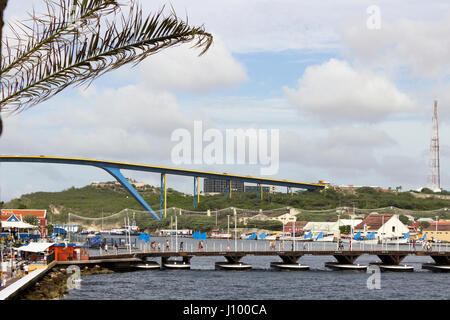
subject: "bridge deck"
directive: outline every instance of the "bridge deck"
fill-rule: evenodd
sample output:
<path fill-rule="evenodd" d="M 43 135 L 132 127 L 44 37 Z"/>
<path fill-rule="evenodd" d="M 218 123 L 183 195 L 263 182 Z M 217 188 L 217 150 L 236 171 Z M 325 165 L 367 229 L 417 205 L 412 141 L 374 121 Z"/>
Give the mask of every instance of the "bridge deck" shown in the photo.
<path fill-rule="evenodd" d="M 160 251 L 124 253 L 116 255 L 114 254 L 90 256 L 90 260 L 94 260 L 126 258 L 138 258 L 142 259 L 147 257 L 154 258 L 162 257 L 166 258 L 171 257 L 198 256 L 198 257 L 207 256 L 291 256 L 301 256 L 305 255 L 324 256 L 335 255 L 358 256 L 366 254 L 375 255 L 381 255 L 404 256 L 410 255 L 425 256 L 443 256 L 450 257 L 450 252 L 446 251 L 422 251 L 400 250 L 345 250 L 341 251 L 331 250 L 298 250 L 294 251 L 288 250 L 265 250 L 257 251 L 253 250 L 235 251 L 201 251 L 198 250 L 194 251 Z"/>
<path fill-rule="evenodd" d="M 45 163 L 62 164 L 83 165 L 101 167 L 108 167 L 129 170 L 142 171 L 167 174 L 179 175 L 195 177 L 242 181 L 252 183 L 260 183 L 266 185 L 271 185 L 282 186 L 306 189 L 323 189 L 326 185 L 319 183 L 312 183 L 300 182 L 278 179 L 274 179 L 258 177 L 221 173 L 193 170 L 156 166 L 135 164 L 91 159 L 86 159 L 62 157 L 32 156 L 9 156 L 5 155 L 0 157 L 0 162 L 25 163 L 23 162 L 34 163 Z"/>

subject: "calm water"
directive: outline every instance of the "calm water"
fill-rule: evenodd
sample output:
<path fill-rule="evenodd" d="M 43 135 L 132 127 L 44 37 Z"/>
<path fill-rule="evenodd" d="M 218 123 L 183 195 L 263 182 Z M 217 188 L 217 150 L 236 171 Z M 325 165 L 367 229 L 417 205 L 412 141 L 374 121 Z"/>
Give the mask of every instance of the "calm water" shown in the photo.
<path fill-rule="evenodd" d="M 191 270 L 150 270 L 98 275 L 82 276 L 81 289 L 74 289 L 63 299 L 98 299 L 175 300 L 179 299 L 188 300 L 204 299 L 211 300 L 261 299 L 268 300 L 333 299 L 428 299 L 450 299 L 450 274 L 433 272 L 421 269 L 421 263 L 433 263 L 432 259 L 428 257 L 408 256 L 401 262 L 415 266 L 415 272 L 402 273 L 384 272 L 380 274 L 380 289 L 368 290 L 367 282 L 372 273 L 352 271 L 334 271 L 324 267 L 324 262 L 336 260 L 331 256 L 313 256 L 305 255 L 297 262 L 311 266 L 309 271 L 278 271 L 270 269 L 270 262 L 282 260 L 278 257 L 246 256 L 241 261 L 252 265 L 254 269 L 246 271 L 228 271 L 214 270 L 214 262 L 226 260 L 222 257 L 192 257 L 191 262 Z M 364 255 L 359 257 L 356 263 L 365 264 L 379 261 L 378 257 L 373 255 Z M 208 246 L 226 246 L 226 240 L 207 240 Z M 239 241 L 237 247 L 254 245 L 255 241 Z M 183 239 L 187 248 L 196 245 L 192 240 Z M 259 245 L 262 249 L 265 244 L 261 241 Z M 159 258 L 154 260 L 160 262 Z"/>

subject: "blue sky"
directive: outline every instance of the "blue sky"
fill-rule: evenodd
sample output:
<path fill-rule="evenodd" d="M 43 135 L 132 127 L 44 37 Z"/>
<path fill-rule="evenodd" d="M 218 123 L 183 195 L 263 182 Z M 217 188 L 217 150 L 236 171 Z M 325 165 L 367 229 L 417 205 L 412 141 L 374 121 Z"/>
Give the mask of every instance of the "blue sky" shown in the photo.
<path fill-rule="evenodd" d="M 309 1 L 176 1 L 170 2 L 181 17 L 187 12 L 191 25 L 204 25 L 214 36 L 214 46 L 203 56 L 186 46 L 168 49 L 150 57 L 135 68 L 124 67 L 97 80 L 88 88 L 70 88 L 46 102 L 18 115 L 5 117 L 5 133 L 0 140 L 1 154 L 69 156 L 175 167 L 170 157 L 174 142 L 170 139 L 173 131 L 180 127 L 191 130 L 195 120 L 202 120 L 205 128 L 215 128 L 223 132 L 227 129 L 241 128 L 276 129 L 280 131 L 280 168 L 274 178 L 313 182 L 323 179 L 337 185 L 401 186 L 405 189 L 414 189 L 427 185 L 433 99 L 438 99 L 440 122 L 442 187 L 448 189 L 450 146 L 449 138 L 450 68 L 450 32 L 449 5 L 445 0 L 428 3 L 413 1 L 402 3 L 387 1 L 324 1 L 319 4 Z M 29 164 L 0 164 L 0 197 L 3 201 L 34 191 L 54 191 L 113 179 L 102 171 L 94 168 Z M 177 167 L 260 176 L 261 165 L 204 165 L 181 165 Z M 42 0 L 10 1 L 6 13 L 6 20 L 25 18 L 24 7 L 42 9 Z M 381 28 L 374 30 L 369 29 L 366 22 L 370 17 L 366 9 L 375 4 L 380 9 Z M 170 186 L 187 193 L 192 193 L 192 180 L 179 177 L 169 177 Z M 158 175 L 124 172 L 129 176 L 153 185 L 159 185 Z M 160 7 L 165 1 L 142 1 L 144 12 L 151 12 Z"/>

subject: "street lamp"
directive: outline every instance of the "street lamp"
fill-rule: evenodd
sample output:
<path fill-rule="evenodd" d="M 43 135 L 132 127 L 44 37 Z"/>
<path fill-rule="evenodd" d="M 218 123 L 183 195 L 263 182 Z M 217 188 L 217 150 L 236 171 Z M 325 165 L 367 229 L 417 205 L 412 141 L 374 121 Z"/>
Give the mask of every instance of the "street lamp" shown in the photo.
<path fill-rule="evenodd" d="M 439 216 L 436 216 L 436 239 L 435 237 L 436 241 L 437 243 L 438 235 L 438 220 Z"/>

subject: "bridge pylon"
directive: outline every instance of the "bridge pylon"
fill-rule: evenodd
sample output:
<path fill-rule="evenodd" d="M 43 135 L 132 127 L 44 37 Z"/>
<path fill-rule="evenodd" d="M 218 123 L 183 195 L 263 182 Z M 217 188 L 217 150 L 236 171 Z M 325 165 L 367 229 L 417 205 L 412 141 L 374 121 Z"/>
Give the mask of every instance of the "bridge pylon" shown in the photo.
<path fill-rule="evenodd" d="M 160 215 L 162 219 L 163 215 L 165 217 L 167 217 L 167 187 L 166 183 L 167 175 L 166 173 L 161 173 L 161 177 L 160 194 Z"/>

